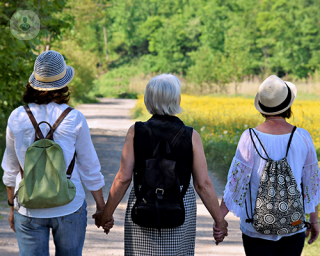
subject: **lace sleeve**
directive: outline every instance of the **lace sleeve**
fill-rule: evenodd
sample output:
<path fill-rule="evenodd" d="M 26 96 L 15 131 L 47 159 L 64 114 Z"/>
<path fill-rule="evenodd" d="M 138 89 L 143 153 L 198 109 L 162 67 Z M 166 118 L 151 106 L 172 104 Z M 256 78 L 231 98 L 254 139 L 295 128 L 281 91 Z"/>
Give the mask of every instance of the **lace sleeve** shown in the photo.
<path fill-rule="evenodd" d="M 228 176 L 228 181 L 226 185 L 223 198 L 228 209 L 232 212 L 239 218 L 241 213 L 243 206 L 245 202 L 246 192 L 247 192 L 250 180 L 252 169 L 239 161 L 238 159 L 234 158 L 231 165 Z"/>
<path fill-rule="evenodd" d="M 320 200 L 320 176 L 319 163 L 317 162 L 310 165 L 304 167 L 303 174 L 304 199 L 305 205 L 305 209 L 306 213 L 310 213 L 314 212 L 316 206 L 319 204 Z"/>
<path fill-rule="evenodd" d="M 320 202 L 320 174 L 319 165 L 315 148 L 312 139 L 310 135 L 306 130 L 302 130 L 304 139 L 308 148 L 308 152 L 304 166 L 303 171 L 302 177 L 304 197 L 305 209 L 306 213 L 310 213 L 314 212 L 315 208 Z"/>
<path fill-rule="evenodd" d="M 243 133 L 239 142 L 237 150 L 236 155 L 233 159 L 228 175 L 228 180 L 224 192 L 224 200 L 227 208 L 237 216 L 240 217 L 241 212 L 245 202 L 246 193 L 247 193 L 251 176 L 253 164 L 253 147 L 248 130 Z"/>

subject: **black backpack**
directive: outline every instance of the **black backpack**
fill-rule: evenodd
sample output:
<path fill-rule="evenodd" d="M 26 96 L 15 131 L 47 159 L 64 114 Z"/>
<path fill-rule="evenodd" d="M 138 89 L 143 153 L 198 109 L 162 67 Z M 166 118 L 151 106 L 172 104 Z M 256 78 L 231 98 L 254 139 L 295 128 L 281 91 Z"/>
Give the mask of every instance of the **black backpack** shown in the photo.
<path fill-rule="evenodd" d="M 145 127 L 147 130 L 154 150 L 153 155 L 154 159 L 146 159 L 146 167 L 141 186 L 136 179 L 134 182 L 135 192 L 137 199 L 131 211 L 131 215 L 133 222 L 142 227 L 157 228 L 161 237 L 161 228 L 173 228 L 182 225 L 185 220 L 185 210 L 183 202 L 183 198 L 186 193 L 189 184 L 180 189 L 181 184 L 175 167 L 176 163 L 174 160 L 169 160 L 172 151 L 186 129 L 182 126 L 176 134 L 170 144 L 164 139 L 156 143 L 153 133 L 148 123 L 144 123 Z"/>

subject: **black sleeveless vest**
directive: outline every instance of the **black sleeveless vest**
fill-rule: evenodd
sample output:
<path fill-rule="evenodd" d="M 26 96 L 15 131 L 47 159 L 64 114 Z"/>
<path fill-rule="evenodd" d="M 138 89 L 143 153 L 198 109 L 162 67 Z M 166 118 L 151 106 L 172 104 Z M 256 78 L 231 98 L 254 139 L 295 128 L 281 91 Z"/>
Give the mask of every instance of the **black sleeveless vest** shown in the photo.
<path fill-rule="evenodd" d="M 184 124 L 178 117 L 163 115 L 154 115 L 147 121 L 152 131 L 157 142 L 163 139 L 167 140 L 170 143 L 182 125 L 186 127 L 186 130 L 172 151 L 170 160 L 176 161 L 176 169 L 179 176 L 180 184 L 184 186 L 188 186 L 190 182 L 193 165 L 193 151 L 192 140 L 193 128 L 185 126 Z M 135 160 L 134 175 L 134 183 L 141 184 L 146 166 L 146 159 L 153 159 L 153 148 L 147 131 L 143 122 L 135 122 L 134 149 Z"/>

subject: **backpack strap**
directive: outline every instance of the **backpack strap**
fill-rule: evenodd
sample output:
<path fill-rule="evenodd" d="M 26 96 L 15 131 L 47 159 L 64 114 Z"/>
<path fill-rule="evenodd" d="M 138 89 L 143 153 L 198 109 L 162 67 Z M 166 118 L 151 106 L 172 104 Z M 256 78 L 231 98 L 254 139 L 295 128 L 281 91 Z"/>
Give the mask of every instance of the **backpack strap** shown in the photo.
<path fill-rule="evenodd" d="M 54 132 L 63 120 L 69 113 L 70 112 L 74 109 L 70 107 L 68 107 L 68 108 L 63 111 L 63 112 L 56 121 L 52 127 L 53 131 Z"/>
<path fill-rule="evenodd" d="M 53 132 L 55 132 L 55 131 L 60 124 L 64 119 L 73 109 L 74 108 L 69 107 L 68 108 L 63 111 L 63 112 L 58 118 L 52 127 Z M 70 179 L 74 168 L 76 156 L 76 151 L 75 151 L 74 155 L 69 165 L 66 173 L 67 175 L 67 179 Z"/>
<path fill-rule="evenodd" d="M 31 110 L 28 105 L 24 105 L 26 106 L 23 106 L 33 126 L 35 130 L 38 137 L 38 138 L 43 139 L 44 139 L 44 137 L 40 129 L 37 129 L 38 124 Z"/>
<path fill-rule="evenodd" d="M 271 159 L 270 158 L 267 153 L 262 143 L 257 135 L 254 130 L 255 129 L 249 128 L 249 130 L 250 136 L 256 151 L 261 158 L 265 160 Z M 268 159 L 267 159 L 263 157 L 262 156 L 257 149 L 256 145 L 253 139 L 252 132 L 254 133 L 260 144 Z"/>
<path fill-rule="evenodd" d="M 248 219 L 246 219 L 246 223 L 253 223 L 253 215 L 252 204 L 251 189 L 251 181 L 249 181 L 249 189 L 250 203 L 251 215 L 252 217 L 250 218 L 248 213 L 247 206 L 247 202 L 245 199 L 245 204 L 246 212 Z"/>
<path fill-rule="evenodd" d="M 292 140 L 295 130 L 296 132 L 297 127 L 295 125 L 291 133 L 287 148 L 286 153 L 286 158 L 288 154 L 288 153 Z"/>
<path fill-rule="evenodd" d="M 153 149 L 154 151 L 156 147 L 157 146 L 155 138 L 151 129 L 148 123 L 149 122 L 145 122 L 144 124 L 147 131 L 149 135 L 149 139 L 150 138 Z"/>
<path fill-rule="evenodd" d="M 185 131 L 186 129 L 183 125 L 178 131 L 171 142 L 170 145 L 171 150 L 173 149 Z"/>

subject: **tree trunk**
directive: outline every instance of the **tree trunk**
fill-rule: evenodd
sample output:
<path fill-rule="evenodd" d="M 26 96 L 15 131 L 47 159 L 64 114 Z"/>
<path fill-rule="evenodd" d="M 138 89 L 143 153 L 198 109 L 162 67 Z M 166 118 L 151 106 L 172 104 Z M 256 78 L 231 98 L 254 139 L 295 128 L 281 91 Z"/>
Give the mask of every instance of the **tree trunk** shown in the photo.
<path fill-rule="evenodd" d="M 107 28 L 103 27 L 104 37 L 105 44 L 106 54 L 106 59 L 108 63 L 109 61 L 109 56 L 107 44 L 107 38 L 106 29 Z"/>

